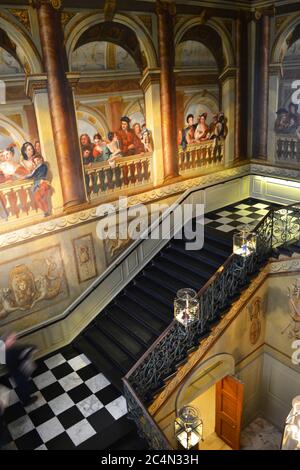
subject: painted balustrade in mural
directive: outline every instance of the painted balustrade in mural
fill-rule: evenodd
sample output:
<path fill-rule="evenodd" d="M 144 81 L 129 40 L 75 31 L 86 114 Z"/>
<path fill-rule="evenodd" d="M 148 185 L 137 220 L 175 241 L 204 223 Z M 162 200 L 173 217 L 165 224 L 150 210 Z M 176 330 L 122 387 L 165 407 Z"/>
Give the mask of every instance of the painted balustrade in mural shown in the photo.
<path fill-rule="evenodd" d="M 152 153 L 145 153 L 133 156 L 119 158 L 115 160 L 113 165 L 106 162 L 95 163 L 85 167 L 85 172 L 86 186 L 88 194 L 91 199 L 117 192 L 121 190 L 132 189 L 139 187 L 145 187 L 152 184 Z"/>
<path fill-rule="evenodd" d="M 194 170 L 200 168 L 209 168 L 220 165 L 224 164 L 224 139 L 214 139 L 196 143 L 188 144 L 184 150 L 180 145 L 179 148 L 178 154 L 179 162 L 179 168 L 181 173 Z"/>
<path fill-rule="evenodd" d="M 282 162 L 291 164 L 295 164 L 299 165 L 300 159 L 300 140 L 294 136 L 281 135 L 277 135 L 276 140 L 276 159 L 278 162 Z"/>
<path fill-rule="evenodd" d="M 7 220 L 19 218 L 37 213 L 38 208 L 33 189 L 34 187 L 34 180 L 21 180 L 8 183 L 1 184 L 0 191 L 0 212 L 1 218 Z"/>

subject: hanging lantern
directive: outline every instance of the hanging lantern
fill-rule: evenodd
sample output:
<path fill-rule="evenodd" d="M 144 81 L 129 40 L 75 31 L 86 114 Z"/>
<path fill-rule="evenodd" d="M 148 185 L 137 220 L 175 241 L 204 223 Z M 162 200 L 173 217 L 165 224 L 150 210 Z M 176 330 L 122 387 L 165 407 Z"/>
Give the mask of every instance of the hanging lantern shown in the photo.
<path fill-rule="evenodd" d="M 199 319 L 199 302 L 196 291 L 192 289 L 188 288 L 183 288 L 185 289 L 181 289 L 177 292 L 177 296 L 174 301 L 174 316 L 177 321 L 186 327 Z"/>
<path fill-rule="evenodd" d="M 246 225 L 233 235 L 233 253 L 238 256 L 247 257 L 255 253 L 256 249 L 256 245 L 257 237 L 256 233 L 251 231 L 251 227 Z"/>
<path fill-rule="evenodd" d="M 300 396 L 296 396 L 292 402 L 292 408 L 286 420 L 282 439 L 281 448 L 283 450 L 300 450 Z"/>
<path fill-rule="evenodd" d="M 196 408 L 191 406 L 185 406 L 179 410 L 178 415 L 175 420 L 175 435 L 176 439 L 179 443 L 180 447 L 188 450 L 197 448 L 200 441 L 203 441 L 203 421 L 199 416 Z"/>

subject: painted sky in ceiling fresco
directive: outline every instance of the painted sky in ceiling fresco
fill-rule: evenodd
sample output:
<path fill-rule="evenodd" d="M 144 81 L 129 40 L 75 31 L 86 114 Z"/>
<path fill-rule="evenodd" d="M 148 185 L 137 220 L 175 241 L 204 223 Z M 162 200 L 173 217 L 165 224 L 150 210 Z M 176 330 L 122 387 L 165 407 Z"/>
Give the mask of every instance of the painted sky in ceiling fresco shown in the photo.
<path fill-rule="evenodd" d="M 113 70 L 132 71 L 137 71 L 138 69 L 134 60 L 127 51 L 119 46 L 106 42 L 91 42 L 80 47 L 73 52 L 72 57 L 72 70 L 77 71 Z"/>

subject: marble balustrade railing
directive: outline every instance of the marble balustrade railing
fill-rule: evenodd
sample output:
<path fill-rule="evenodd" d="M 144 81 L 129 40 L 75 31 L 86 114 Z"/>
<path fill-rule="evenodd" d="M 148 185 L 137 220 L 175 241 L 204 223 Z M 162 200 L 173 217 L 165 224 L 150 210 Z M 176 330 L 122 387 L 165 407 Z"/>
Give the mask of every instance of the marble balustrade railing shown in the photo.
<path fill-rule="evenodd" d="M 291 135 L 283 134 L 276 134 L 276 160 L 281 162 L 285 162 L 293 164 L 293 163 L 298 165 L 300 161 L 300 135 L 298 139 L 295 134 Z"/>
<path fill-rule="evenodd" d="M 179 169 L 181 173 L 187 171 L 200 168 L 207 168 L 220 165 L 224 163 L 224 139 L 217 140 L 216 139 L 212 140 L 203 141 L 198 143 L 188 144 L 184 151 L 180 145 L 178 153 L 179 163 Z"/>
<path fill-rule="evenodd" d="M 150 185 L 152 181 L 152 153 L 145 153 L 127 157 L 121 157 L 115 160 L 114 164 L 112 165 L 107 162 L 101 162 L 85 166 L 85 172 L 86 186 L 88 194 L 91 199 L 104 195 L 126 189 L 131 189 L 140 186 Z"/>
<path fill-rule="evenodd" d="M 38 211 L 35 199 L 34 198 L 33 187 L 34 183 L 33 180 L 17 180 L 12 182 L 2 183 L 0 187 L 1 218 L 5 218 L 5 214 L 7 214 L 7 219 L 14 218 L 20 218 L 25 215 L 27 216 L 32 214 Z"/>

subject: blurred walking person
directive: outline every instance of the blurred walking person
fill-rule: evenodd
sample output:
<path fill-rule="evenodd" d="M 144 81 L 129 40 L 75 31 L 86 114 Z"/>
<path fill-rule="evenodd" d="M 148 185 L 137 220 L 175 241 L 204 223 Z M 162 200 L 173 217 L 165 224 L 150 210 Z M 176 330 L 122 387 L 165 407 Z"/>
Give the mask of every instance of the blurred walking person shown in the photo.
<path fill-rule="evenodd" d="M 6 364 L 11 377 L 14 381 L 16 386 L 16 390 L 23 405 L 26 406 L 33 403 L 37 400 L 37 396 L 31 396 L 29 382 L 32 374 L 36 367 L 33 357 L 34 352 L 36 351 L 36 347 L 18 344 L 16 335 L 15 333 L 11 333 L 2 338 L 5 344 Z"/>

